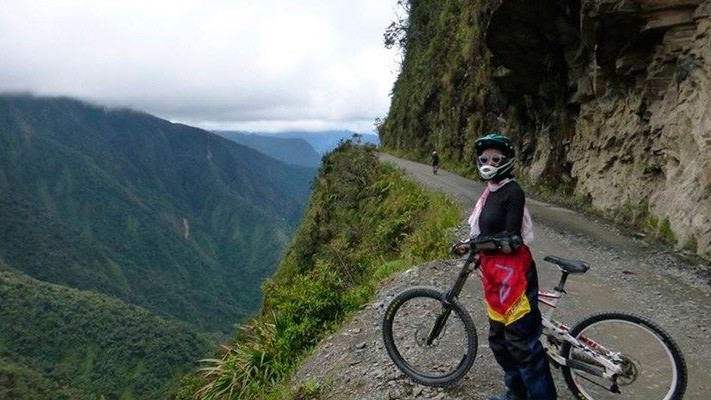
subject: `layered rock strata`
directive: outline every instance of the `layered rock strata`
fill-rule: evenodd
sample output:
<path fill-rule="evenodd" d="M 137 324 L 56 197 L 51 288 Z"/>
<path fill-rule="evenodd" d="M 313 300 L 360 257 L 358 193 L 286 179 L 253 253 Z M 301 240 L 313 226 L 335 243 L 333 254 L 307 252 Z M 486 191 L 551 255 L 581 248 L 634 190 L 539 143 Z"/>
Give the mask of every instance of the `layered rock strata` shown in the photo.
<path fill-rule="evenodd" d="M 524 112 L 512 129 L 532 133 L 521 139 L 526 172 L 532 180 L 556 178 L 568 182 L 577 195 L 589 198 L 593 207 L 610 215 L 637 220 L 679 247 L 711 257 L 711 0 L 542 0 L 538 1 L 510 0 L 492 3 L 492 17 L 486 33 L 486 43 L 492 54 L 493 77 L 504 96 Z"/>

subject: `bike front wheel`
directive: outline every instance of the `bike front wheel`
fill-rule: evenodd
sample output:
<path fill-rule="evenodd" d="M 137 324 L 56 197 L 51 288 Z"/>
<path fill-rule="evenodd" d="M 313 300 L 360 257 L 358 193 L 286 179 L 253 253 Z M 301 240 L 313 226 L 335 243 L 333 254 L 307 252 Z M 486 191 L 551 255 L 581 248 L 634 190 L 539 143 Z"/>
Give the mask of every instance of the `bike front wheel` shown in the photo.
<path fill-rule="evenodd" d="M 477 345 L 477 335 L 473 321 L 462 305 L 456 299 L 446 303 L 444 293 L 433 288 L 423 287 L 414 287 L 399 293 L 391 302 L 385 312 L 382 327 L 384 344 L 391 359 L 402 372 L 414 381 L 427 386 L 444 386 L 452 384 L 463 377 L 471 367 L 476 357 Z"/>
<path fill-rule="evenodd" d="M 561 351 L 564 358 L 574 361 L 561 369 L 566 383 L 577 398 L 595 400 L 617 399 L 662 400 L 672 400 L 681 399 L 686 388 L 687 375 L 686 364 L 678 346 L 667 333 L 654 323 L 642 317 L 623 313 L 602 313 L 586 318 L 571 329 L 569 333 L 586 346 L 584 351 L 566 342 Z M 615 361 L 621 368 L 621 373 L 611 378 L 600 377 L 595 371 L 602 372 L 605 368 L 591 358 L 588 352 L 595 352 Z"/>

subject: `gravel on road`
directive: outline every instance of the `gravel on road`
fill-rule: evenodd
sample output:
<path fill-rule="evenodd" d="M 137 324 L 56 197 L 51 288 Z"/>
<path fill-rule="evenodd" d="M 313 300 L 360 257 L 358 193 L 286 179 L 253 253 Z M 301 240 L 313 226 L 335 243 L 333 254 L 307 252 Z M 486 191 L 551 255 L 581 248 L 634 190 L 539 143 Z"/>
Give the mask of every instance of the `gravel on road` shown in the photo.
<path fill-rule="evenodd" d="M 536 239 L 531 247 L 536 260 L 541 289 L 554 286 L 560 276 L 556 267 L 543 261 L 545 254 L 584 260 L 592 266 L 584 276 L 570 276 L 567 292 L 556 318 L 570 325 L 590 314 L 605 311 L 621 311 L 648 317 L 668 332 L 679 345 L 687 361 L 689 377 L 685 399 L 708 400 L 711 396 L 711 289 L 706 271 L 711 270 L 687 262 L 672 251 L 649 244 L 640 239 L 622 234 L 616 227 L 559 207 L 530 200 L 529 205 L 534 219 Z M 479 340 L 477 359 L 466 377 L 451 387 L 433 388 L 416 384 L 403 375 L 389 359 L 383 344 L 380 325 L 386 305 L 398 292 L 412 286 L 433 286 L 446 291 L 454 282 L 463 260 L 453 259 L 430 262 L 415 266 L 386 280 L 373 300 L 344 324 L 341 329 L 324 340 L 302 364 L 292 379 L 293 386 L 305 381 L 315 381 L 327 388 L 325 399 L 369 399 L 376 400 L 405 399 L 485 399 L 504 390 L 501 370 L 495 362 L 486 342 L 488 326 L 480 283 L 476 276 L 471 276 L 460 296 L 476 324 Z M 430 166 L 383 155 L 383 159 L 404 169 L 409 176 L 431 189 L 442 191 L 461 203 L 463 208 L 462 225 L 452 235 L 452 242 L 467 235 L 466 216 L 468 207 L 481 193 L 481 184 L 455 175 L 441 169 L 437 175 L 432 174 Z M 574 399 L 566 387 L 559 370 L 552 369 L 560 399 Z"/>

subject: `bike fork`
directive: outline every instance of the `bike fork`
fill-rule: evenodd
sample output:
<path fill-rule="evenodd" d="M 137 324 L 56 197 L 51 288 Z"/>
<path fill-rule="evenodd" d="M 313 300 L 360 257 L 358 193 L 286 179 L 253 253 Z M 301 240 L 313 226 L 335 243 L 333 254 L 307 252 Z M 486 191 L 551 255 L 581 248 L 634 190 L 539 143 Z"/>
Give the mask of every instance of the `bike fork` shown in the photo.
<path fill-rule="evenodd" d="M 451 303 L 459 294 L 463 288 L 468 276 L 472 271 L 472 264 L 474 264 L 474 268 L 478 267 L 478 259 L 473 258 L 471 255 L 464 264 L 451 290 L 444 295 L 441 299 L 442 306 L 442 310 L 436 319 L 425 341 L 425 345 L 431 345 L 442 333 L 452 309 Z"/>
<path fill-rule="evenodd" d="M 426 345 L 431 345 L 439 336 L 442 332 L 450 314 L 451 314 L 451 307 L 449 306 L 449 302 L 446 298 L 442 300 L 442 311 L 437 317 L 429 333 L 425 342 Z"/>

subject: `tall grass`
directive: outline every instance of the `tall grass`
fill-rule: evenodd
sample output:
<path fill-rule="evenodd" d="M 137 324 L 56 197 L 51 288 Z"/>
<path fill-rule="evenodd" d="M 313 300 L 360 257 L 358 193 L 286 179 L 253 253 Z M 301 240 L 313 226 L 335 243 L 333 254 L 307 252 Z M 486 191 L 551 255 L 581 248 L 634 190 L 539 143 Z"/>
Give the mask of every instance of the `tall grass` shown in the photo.
<path fill-rule="evenodd" d="M 205 365 L 198 370 L 208 382 L 197 391 L 197 397 L 206 400 L 230 398 L 252 398 L 262 392 L 262 388 L 272 386 L 284 376 L 283 363 L 279 359 L 280 355 L 277 348 L 277 342 L 284 330 L 284 326 L 276 315 L 272 314 L 269 319 L 265 318 L 254 320 L 250 323 L 239 327 L 234 345 L 222 345 L 222 354 L 220 358 L 199 360 Z"/>

